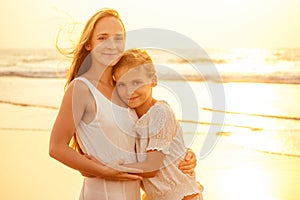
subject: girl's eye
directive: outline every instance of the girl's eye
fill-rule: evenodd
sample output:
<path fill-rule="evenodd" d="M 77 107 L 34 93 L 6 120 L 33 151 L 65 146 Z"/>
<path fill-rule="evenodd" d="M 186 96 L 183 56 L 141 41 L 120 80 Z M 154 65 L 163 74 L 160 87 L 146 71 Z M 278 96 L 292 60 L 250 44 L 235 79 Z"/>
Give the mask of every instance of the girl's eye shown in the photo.
<path fill-rule="evenodd" d="M 135 86 L 137 86 L 141 84 L 143 82 L 139 81 L 134 81 L 133 84 Z"/>
<path fill-rule="evenodd" d="M 123 83 L 119 83 L 115 85 L 120 88 L 120 87 L 124 87 L 124 84 Z"/>

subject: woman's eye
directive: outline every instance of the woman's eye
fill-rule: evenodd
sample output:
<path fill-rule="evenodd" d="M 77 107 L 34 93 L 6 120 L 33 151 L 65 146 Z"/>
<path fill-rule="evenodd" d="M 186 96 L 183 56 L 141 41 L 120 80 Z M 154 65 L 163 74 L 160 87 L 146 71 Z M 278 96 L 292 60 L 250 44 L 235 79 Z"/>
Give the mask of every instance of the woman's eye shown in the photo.
<path fill-rule="evenodd" d="M 107 39 L 107 37 L 98 37 L 97 39 L 101 41 L 103 41 Z"/>
<path fill-rule="evenodd" d="M 118 36 L 114 38 L 116 41 L 123 41 L 124 39 L 124 37 L 122 36 Z"/>

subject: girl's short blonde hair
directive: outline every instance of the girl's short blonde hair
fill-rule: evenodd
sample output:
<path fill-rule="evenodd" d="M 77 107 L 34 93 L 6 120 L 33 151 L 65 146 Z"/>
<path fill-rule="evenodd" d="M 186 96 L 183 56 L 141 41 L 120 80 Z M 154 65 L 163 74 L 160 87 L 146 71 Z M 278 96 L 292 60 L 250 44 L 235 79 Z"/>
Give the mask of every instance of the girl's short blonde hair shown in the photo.
<path fill-rule="evenodd" d="M 146 50 L 140 49 L 131 49 L 126 51 L 122 54 L 122 55 L 119 61 L 113 66 L 112 70 L 112 74 L 114 81 L 115 79 L 114 74 L 120 69 L 125 67 L 125 68 L 129 69 L 137 67 L 139 67 L 147 76 L 152 77 L 157 74 L 152 60 L 150 56 Z"/>

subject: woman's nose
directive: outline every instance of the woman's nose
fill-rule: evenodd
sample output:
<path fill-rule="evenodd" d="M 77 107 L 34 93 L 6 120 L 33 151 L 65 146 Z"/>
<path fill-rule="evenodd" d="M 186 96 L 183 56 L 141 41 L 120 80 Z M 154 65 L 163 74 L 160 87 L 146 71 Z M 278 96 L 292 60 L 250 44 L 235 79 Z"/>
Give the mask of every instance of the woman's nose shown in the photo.
<path fill-rule="evenodd" d="M 112 49 L 116 48 L 116 44 L 114 38 L 113 37 L 109 37 L 105 42 L 107 48 L 112 48 Z"/>

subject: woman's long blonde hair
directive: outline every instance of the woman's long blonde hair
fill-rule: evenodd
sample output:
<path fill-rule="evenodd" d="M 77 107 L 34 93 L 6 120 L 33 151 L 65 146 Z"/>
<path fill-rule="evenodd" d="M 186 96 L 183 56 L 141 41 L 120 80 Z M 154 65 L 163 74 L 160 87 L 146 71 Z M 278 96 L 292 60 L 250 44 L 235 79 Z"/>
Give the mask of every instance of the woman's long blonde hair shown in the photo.
<path fill-rule="evenodd" d="M 121 23 L 124 29 L 124 33 L 126 32 L 124 24 L 120 17 L 119 13 L 115 10 L 110 8 L 103 8 L 94 14 L 87 22 L 83 30 L 80 38 L 76 47 L 72 50 L 68 52 L 67 52 L 63 50 L 58 46 L 58 42 L 56 42 L 56 46 L 59 51 L 60 52 L 64 55 L 68 56 L 72 55 L 72 61 L 68 74 L 67 81 L 65 87 L 66 88 L 74 78 L 84 73 L 89 69 L 91 64 L 91 60 L 89 55 L 90 51 L 87 50 L 86 47 L 91 41 L 92 34 L 93 34 L 96 23 L 103 18 L 108 17 L 114 17 L 118 19 Z"/>
<path fill-rule="evenodd" d="M 115 10 L 110 8 L 103 8 L 94 14 L 87 22 L 83 30 L 80 38 L 77 45 L 73 50 L 69 51 L 65 51 L 60 48 L 58 44 L 58 38 L 56 42 L 56 47 L 60 53 L 68 57 L 72 56 L 72 62 L 69 69 L 67 77 L 67 81 L 65 86 L 65 90 L 69 86 L 70 82 L 78 76 L 84 73 L 89 69 L 91 64 L 90 51 L 87 50 L 86 47 L 91 41 L 92 36 L 95 28 L 96 23 L 103 18 L 108 17 L 114 17 L 118 19 L 122 25 L 124 29 L 124 35 L 125 33 L 125 27 L 123 22 L 120 17 L 119 13 Z M 70 146 L 79 152 L 83 154 L 83 152 L 79 146 L 76 134 L 75 134 L 70 143 Z"/>

